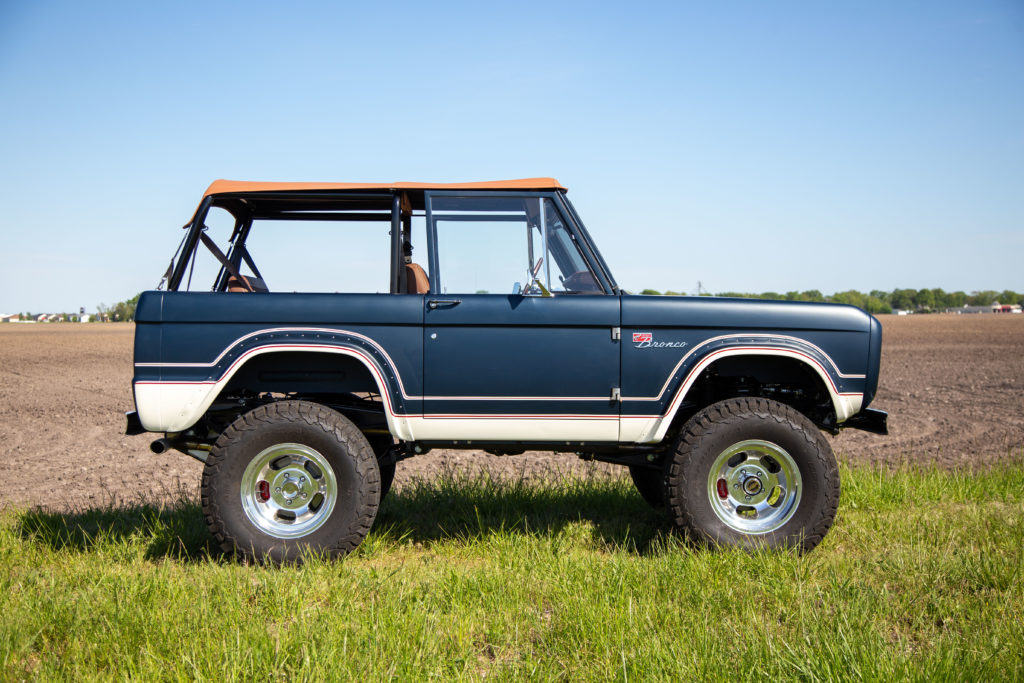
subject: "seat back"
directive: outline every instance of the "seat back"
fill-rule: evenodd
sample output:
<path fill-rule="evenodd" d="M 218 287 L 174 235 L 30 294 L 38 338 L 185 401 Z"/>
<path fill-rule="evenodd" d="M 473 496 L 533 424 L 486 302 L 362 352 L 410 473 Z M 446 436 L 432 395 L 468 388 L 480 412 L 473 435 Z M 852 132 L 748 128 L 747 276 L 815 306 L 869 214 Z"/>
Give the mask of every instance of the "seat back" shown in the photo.
<path fill-rule="evenodd" d="M 424 270 L 419 264 L 413 263 L 405 264 L 407 283 L 407 288 L 406 292 L 412 294 L 424 294 L 429 293 L 429 280 Z"/>
<path fill-rule="evenodd" d="M 227 284 L 227 292 L 268 292 L 269 290 L 265 282 L 260 278 L 253 276 L 249 276 L 241 275 L 248 286 L 234 276 L 229 277 Z"/>

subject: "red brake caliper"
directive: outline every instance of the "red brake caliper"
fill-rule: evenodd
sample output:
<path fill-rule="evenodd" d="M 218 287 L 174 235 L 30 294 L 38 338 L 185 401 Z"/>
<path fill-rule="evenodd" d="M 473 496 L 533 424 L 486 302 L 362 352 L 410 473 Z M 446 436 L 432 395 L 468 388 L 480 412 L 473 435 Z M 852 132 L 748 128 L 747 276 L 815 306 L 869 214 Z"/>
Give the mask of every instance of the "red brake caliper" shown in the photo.
<path fill-rule="evenodd" d="M 264 480 L 257 483 L 257 493 L 262 503 L 270 499 L 270 490 L 269 483 Z"/>
<path fill-rule="evenodd" d="M 728 497 L 728 488 L 726 480 L 720 478 L 717 482 L 717 492 L 720 498 L 725 499 Z"/>

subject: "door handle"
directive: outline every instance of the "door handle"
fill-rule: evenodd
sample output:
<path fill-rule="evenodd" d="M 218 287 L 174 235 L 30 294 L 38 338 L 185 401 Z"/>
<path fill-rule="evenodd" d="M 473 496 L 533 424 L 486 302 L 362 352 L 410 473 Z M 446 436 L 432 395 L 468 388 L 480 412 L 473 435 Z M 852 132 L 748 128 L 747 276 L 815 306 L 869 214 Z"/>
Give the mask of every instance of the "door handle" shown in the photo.
<path fill-rule="evenodd" d="M 432 299 L 428 301 L 428 305 L 430 309 L 435 309 L 442 305 L 450 306 L 454 306 L 459 304 L 462 302 L 461 299 Z"/>

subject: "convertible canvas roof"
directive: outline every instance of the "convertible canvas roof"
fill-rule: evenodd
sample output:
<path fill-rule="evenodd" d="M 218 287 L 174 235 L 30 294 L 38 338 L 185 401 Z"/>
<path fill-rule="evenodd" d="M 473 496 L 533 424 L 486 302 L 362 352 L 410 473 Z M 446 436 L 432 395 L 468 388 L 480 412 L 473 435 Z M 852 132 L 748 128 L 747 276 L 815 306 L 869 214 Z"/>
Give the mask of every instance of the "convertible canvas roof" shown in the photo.
<path fill-rule="evenodd" d="M 555 178 L 540 177 L 508 180 L 459 183 L 431 183 L 409 182 L 379 183 L 335 183 L 325 182 L 315 183 L 293 182 L 264 182 L 216 180 L 207 189 L 204 196 L 234 193 L 247 193 L 320 190 L 566 190 Z"/>

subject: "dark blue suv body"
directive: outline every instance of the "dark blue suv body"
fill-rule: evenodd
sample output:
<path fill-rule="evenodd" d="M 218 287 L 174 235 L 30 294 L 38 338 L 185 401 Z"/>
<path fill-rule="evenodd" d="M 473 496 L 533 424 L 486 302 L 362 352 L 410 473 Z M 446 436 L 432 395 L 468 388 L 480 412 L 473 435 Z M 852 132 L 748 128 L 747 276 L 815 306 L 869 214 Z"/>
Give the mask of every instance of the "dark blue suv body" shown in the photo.
<path fill-rule="evenodd" d="M 886 414 L 868 408 L 878 385 L 882 328 L 873 317 L 852 306 L 714 298 L 632 296 L 620 289 L 560 185 L 550 178 L 437 186 L 417 183 L 365 184 L 213 183 L 193 217 L 160 290 L 143 293 L 136 312 L 134 412 L 129 414 L 129 433 L 162 432 L 153 450 L 175 448 L 207 462 L 203 495 L 211 528 L 228 551 L 285 560 L 310 547 L 344 555 L 362 537 L 352 529 L 368 528 L 399 460 L 441 446 L 511 454 L 527 449 L 561 451 L 627 465 L 641 494 L 697 539 L 726 544 L 814 547 L 831 523 L 839 490 L 834 458 L 820 430 L 834 433 L 846 425 L 886 433 Z M 205 291 L 188 291 L 201 258 L 209 262 Z M 316 262 L 328 271 L 320 274 L 320 291 L 301 291 Z M 220 242 L 213 236 L 216 215 L 223 232 Z"/>

